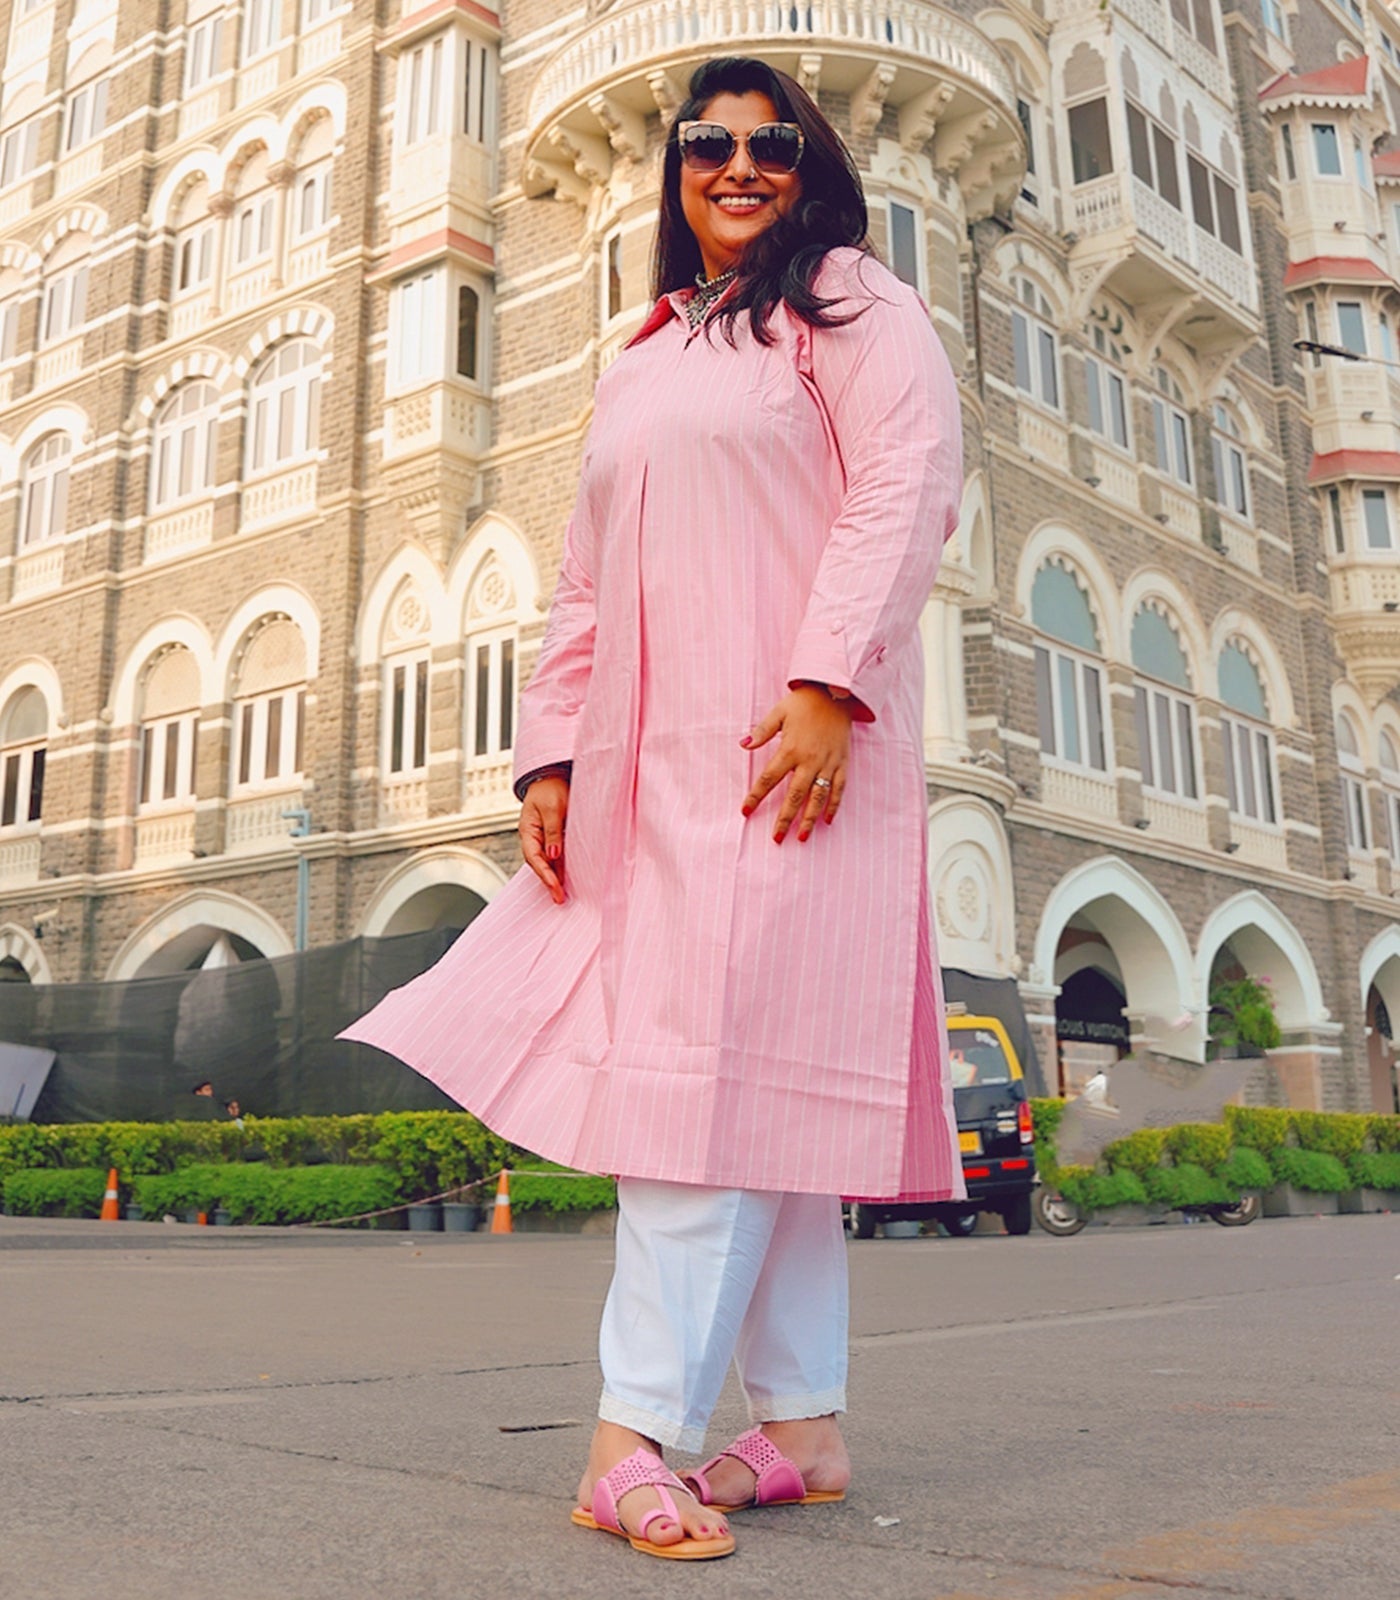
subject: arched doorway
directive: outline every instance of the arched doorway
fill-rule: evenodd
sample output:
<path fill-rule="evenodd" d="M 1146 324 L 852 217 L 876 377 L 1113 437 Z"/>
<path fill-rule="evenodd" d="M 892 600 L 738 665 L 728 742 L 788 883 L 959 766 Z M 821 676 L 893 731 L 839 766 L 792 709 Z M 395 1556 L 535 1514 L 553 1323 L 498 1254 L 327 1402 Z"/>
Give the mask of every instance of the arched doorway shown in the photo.
<path fill-rule="evenodd" d="M 383 927 L 383 936 L 392 937 L 397 935 L 448 928 L 463 929 L 485 908 L 486 900 L 472 890 L 458 884 L 442 883 L 419 890 L 395 909 Z"/>
<path fill-rule="evenodd" d="M 1367 995 L 1366 1014 L 1367 1062 L 1371 1094 L 1371 1110 L 1388 1115 L 1400 1113 L 1400 1062 L 1397 1057 L 1390 1011 L 1376 986 L 1372 984 Z"/>

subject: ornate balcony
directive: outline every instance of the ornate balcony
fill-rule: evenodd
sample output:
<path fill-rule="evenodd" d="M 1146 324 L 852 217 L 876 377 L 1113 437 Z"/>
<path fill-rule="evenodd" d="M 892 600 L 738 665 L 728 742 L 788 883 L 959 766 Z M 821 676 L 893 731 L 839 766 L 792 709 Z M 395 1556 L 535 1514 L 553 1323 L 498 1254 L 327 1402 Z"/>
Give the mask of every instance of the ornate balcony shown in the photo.
<path fill-rule="evenodd" d="M 716 54 L 754 54 L 789 72 L 814 94 L 827 90 L 851 96 L 852 129 L 863 136 L 874 132 L 886 108 L 898 112 L 898 139 L 907 151 L 927 151 L 936 169 L 957 177 L 970 220 L 986 215 L 1017 192 L 1025 154 L 1012 81 L 996 49 L 974 26 L 927 0 L 816 0 L 792 6 L 746 0 L 633 0 L 594 18 L 541 68 L 531 97 L 523 184 L 534 195 L 554 189 L 585 204 L 594 188 L 607 185 L 617 164 L 639 162 L 647 152 L 646 119 L 659 113 L 668 122 L 681 101 L 690 68 Z"/>
<path fill-rule="evenodd" d="M 1203 355 L 1228 355 L 1259 334 L 1258 278 L 1251 260 L 1221 243 L 1129 171 L 1109 173 L 1073 188 L 1069 200 L 1069 225 L 1075 238 L 1069 263 L 1085 303 L 1107 288 L 1148 316 L 1155 339 L 1170 329 Z"/>
<path fill-rule="evenodd" d="M 1400 679 L 1400 564 L 1391 552 L 1377 552 L 1373 560 L 1357 557 L 1330 562 L 1330 583 L 1336 641 L 1351 677 L 1371 705 L 1378 704 Z"/>

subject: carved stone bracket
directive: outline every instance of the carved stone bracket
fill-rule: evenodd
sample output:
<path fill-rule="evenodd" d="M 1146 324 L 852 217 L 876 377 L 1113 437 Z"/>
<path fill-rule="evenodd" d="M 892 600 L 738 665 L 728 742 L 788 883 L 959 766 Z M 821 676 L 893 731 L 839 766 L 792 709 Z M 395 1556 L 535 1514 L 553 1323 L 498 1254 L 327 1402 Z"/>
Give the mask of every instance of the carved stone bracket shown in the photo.
<path fill-rule="evenodd" d="M 647 74 L 647 82 L 665 127 L 669 128 L 686 96 L 684 92 L 663 68 Z"/>
<path fill-rule="evenodd" d="M 887 62 L 878 62 L 851 99 L 851 120 L 853 131 L 859 136 L 868 136 L 873 133 L 880 120 L 889 91 L 896 74 L 896 66 Z"/>
<path fill-rule="evenodd" d="M 814 100 L 818 98 L 823 60 L 821 54 L 814 52 L 807 52 L 800 57 L 796 77 L 800 85 Z"/>
<path fill-rule="evenodd" d="M 902 147 L 912 153 L 919 153 L 933 135 L 942 112 L 953 97 L 954 89 L 951 84 L 943 83 L 934 86 L 915 96 L 899 108 L 899 140 Z"/>
<path fill-rule="evenodd" d="M 433 450 L 398 461 L 383 463 L 381 476 L 413 536 L 421 542 L 438 565 L 444 569 L 465 530 L 468 510 L 474 499 L 478 474 L 475 464 L 446 451 Z"/>
<path fill-rule="evenodd" d="M 620 104 L 610 96 L 601 93 L 589 98 L 589 108 L 606 131 L 609 143 L 616 155 L 626 160 L 639 161 L 645 156 L 647 145 L 645 119 L 637 113 Z"/>
<path fill-rule="evenodd" d="M 996 114 L 990 110 L 980 110 L 957 118 L 938 127 L 934 139 L 934 164 L 937 169 L 955 175 L 973 154 L 982 135 L 988 132 L 996 123 Z"/>
<path fill-rule="evenodd" d="M 607 140 L 596 135 L 582 133 L 572 128 L 565 128 L 561 124 L 550 131 L 550 143 L 568 159 L 575 171 L 586 183 L 602 187 L 606 185 L 611 175 L 612 163 L 612 150 Z"/>

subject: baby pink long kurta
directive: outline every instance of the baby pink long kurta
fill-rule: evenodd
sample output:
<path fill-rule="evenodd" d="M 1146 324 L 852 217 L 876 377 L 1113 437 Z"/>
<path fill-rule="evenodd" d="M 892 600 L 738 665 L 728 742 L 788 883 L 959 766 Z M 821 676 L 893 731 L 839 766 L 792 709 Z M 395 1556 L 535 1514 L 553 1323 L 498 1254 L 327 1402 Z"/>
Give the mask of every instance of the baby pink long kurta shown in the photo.
<path fill-rule="evenodd" d="M 390 995 L 347 1034 L 401 1057 L 505 1137 L 554 1160 L 595 1171 L 723 1186 L 938 1200 L 963 1194 L 929 919 L 922 737 L 923 664 L 917 624 L 959 509 L 961 462 L 958 402 L 949 366 L 918 297 L 872 259 L 844 249 L 829 256 L 816 286 L 864 313 L 843 328 L 815 329 L 780 308 L 765 348 L 739 323 L 736 345 L 688 329 L 681 295 L 660 302 L 638 337 L 602 378 L 547 636 L 520 710 L 516 774 L 572 760 L 563 907 L 523 867 L 432 970 Z M 739 740 L 799 678 L 850 686 L 864 710 L 853 726 L 846 797 L 835 825 L 774 845 L 775 794 L 746 822 L 740 801 L 778 743 L 750 754 Z"/>

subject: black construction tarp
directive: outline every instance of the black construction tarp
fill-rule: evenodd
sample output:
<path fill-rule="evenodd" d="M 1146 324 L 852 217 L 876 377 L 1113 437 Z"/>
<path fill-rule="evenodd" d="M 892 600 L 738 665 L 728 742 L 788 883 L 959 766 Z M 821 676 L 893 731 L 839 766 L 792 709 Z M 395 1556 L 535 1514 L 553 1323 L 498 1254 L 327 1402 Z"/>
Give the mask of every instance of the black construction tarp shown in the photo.
<path fill-rule="evenodd" d="M 57 1059 L 30 1118 L 36 1122 L 174 1119 L 223 1116 L 222 1102 L 234 1097 L 243 1111 L 268 1116 L 443 1108 L 452 1105 L 446 1096 L 402 1063 L 369 1047 L 336 1040 L 336 1034 L 382 998 L 433 964 L 450 946 L 459 930 L 437 930 L 394 937 L 357 939 L 274 960 L 259 960 L 125 982 L 0 986 L 0 1039 L 52 1050 Z M 217 1100 L 197 1099 L 191 1090 L 201 1078 L 211 1079 Z"/>
<path fill-rule="evenodd" d="M 459 930 L 444 929 L 389 938 L 361 938 L 274 960 L 256 960 L 125 982 L 41 985 L 0 983 L 0 1040 L 53 1052 L 56 1059 L 30 1116 L 36 1122 L 221 1118 L 224 1100 L 237 1099 L 242 1111 L 268 1116 L 449 1108 L 454 1103 L 421 1076 L 381 1051 L 336 1039 L 337 1033 L 392 991 L 427 969 L 449 949 Z M 1037 1055 L 1015 981 L 944 969 L 946 996 L 973 1014 L 997 1016 L 1007 1029 L 1033 1093 L 1044 1093 Z M 204 1078 L 213 1082 L 215 1100 L 193 1096 L 193 1086 Z"/>

